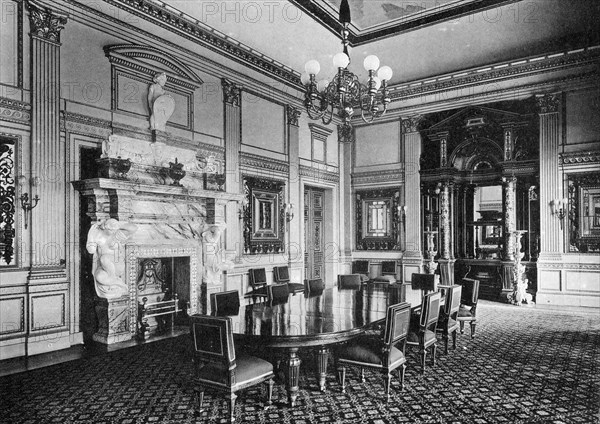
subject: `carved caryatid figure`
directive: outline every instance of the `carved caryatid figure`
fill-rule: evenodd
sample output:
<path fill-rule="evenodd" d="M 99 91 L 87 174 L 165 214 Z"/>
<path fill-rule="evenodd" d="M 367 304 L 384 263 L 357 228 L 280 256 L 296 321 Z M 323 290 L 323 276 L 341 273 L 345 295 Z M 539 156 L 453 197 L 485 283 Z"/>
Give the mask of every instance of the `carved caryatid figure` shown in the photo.
<path fill-rule="evenodd" d="M 202 233 L 205 255 L 204 262 L 204 281 L 210 285 L 220 285 L 220 275 L 222 271 L 231 269 L 233 267 L 233 263 L 224 257 L 224 253 L 220 247 L 220 237 L 225 225 L 213 224 L 209 224 L 208 228 Z"/>
<path fill-rule="evenodd" d="M 124 266 L 122 245 L 137 229 L 136 225 L 129 223 L 122 223 L 112 218 L 93 225 L 89 231 L 86 246 L 87 251 L 94 255 L 93 261 L 92 272 L 95 282 L 96 293 L 100 298 L 113 299 L 126 295 L 128 292 L 128 286 L 123 282 Z"/>
<path fill-rule="evenodd" d="M 150 129 L 156 130 L 165 131 L 165 127 L 168 120 L 171 116 L 175 107 L 175 102 L 172 96 L 166 93 L 164 89 L 167 79 L 166 73 L 160 72 L 155 75 L 153 79 L 153 84 L 150 85 L 148 93 L 148 104 L 150 112 Z"/>

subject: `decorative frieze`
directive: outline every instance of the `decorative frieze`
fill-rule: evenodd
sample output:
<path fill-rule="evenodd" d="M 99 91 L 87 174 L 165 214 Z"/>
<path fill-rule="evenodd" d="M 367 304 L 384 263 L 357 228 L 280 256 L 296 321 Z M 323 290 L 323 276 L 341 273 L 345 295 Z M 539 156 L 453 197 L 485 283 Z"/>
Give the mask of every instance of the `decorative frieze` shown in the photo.
<path fill-rule="evenodd" d="M 561 163 L 566 166 L 581 165 L 592 164 L 596 164 L 600 162 L 600 151 L 588 151 L 586 152 L 582 152 L 564 153 L 560 155 Z"/>
<path fill-rule="evenodd" d="M 1 120 L 19 123 L 28 123 L 31 119 L 31 105 L 28 103 L 22 102 L 8 98 L 0 97 L 0 120 Z"/>
<path fill-rule="evenodd" d="M 339 181 L 339 174 L 336 172 L 327 171 L 322 169 L 315 168 L 303 165 L 300 165 L 300 173 L 299 171 L 300 176 L 307 177 L 314 180 L 318 180 L 331 182 L 338 183 Z"/>
<path fill-rule="evenodd" d="M 108 138 L 112 133 L 112 129 L 111 122 L 106 120 L 69 112 L 64 112 L 64 130 L 72 133 L 85 135 L 102 138 Z"/>
<path fill-rule="evenodd" d="M 274 172 L 280 173 L 287 174 L 289 170 L 289 164 L 286 162 L 271 158 L 268 158 L 264 156 L 258 155 L 242 152 L 240 155 L 240 164 L 245 168 L 268 170 Z"/>
<path fill-rule="evenodd" d="M 402 163 L 400 166 L 394 169 L 377 171 L 359 172 L 351 174 L 352 182 L 353 186 L 360 185 L 366 185 L 380 183 L 400 183 L 404 182 L 404 168 Z"/>

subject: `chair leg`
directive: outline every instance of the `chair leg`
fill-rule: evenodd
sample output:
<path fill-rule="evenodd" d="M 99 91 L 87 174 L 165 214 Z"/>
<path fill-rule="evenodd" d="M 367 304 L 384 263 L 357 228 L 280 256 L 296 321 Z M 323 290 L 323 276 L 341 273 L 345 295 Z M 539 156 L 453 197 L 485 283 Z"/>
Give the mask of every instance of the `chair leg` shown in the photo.
<path fill-rule="evenodd" d="M 237 397 L 238 396 L 234 394 L 236 393 L 231 393 L 229 397 L 229 406 L 228 404 L 229 410 L 229 415 L 230 421 L 232 424 L 235 420 L 235 404 Z"/>
<path fill-rule="evenodd" d="M 426 357 L 427 353 L 425 348 L 423 348 L 420 353 L 421 355 L 421 363 L 422 373 L 426 372 L 425 371 L 426 363 Z"/>
<path fill-rule="evenodd" d="M 471 322 L 470 324 L 471 330 L 471 338 L 474 338 L 475 334 L 475 328 L 476 324 L 475 322 Z"/>
<path fill-rule="evenodd" d="M 267 409 L 271 407 L 273 403 L 272 400 L 272 396 L 273 392 L 274 382 L 273 378 L 272 378 L 267 381 L 267 401 L 265 409 Z"/>
<path fill-rule="evenodd" d="M 365 377 L 364 368 L 362 367 L 360 367 L 361 383 L 365 383 Z"/>
<path fill-rule="evenodd" d="M 449 337 L 447 332 L 444 332 L 443 337 L 445 348 L 445 353 L 447 356 L 448 352 Z"/>
<path fill-rule="evenodd" d="M 464 321 L 460 321 L 460 333 L 463 334 L 464 334 Z"/>
<path fill-rule="evenodd" d="M 436 364 L 436 353 L 437 345 L 434 343 L 432 346 L 432 365 L 435 366 Z"/>
<path fill-rule="evenodd" d="M 197 406 L 198 404 L 197 411 L 199 413 L 204 411 L 203 407 L 204 393 L 204 389 L 202 388 L 198 388 L 200 389 L 196 389 L 197 395 L 196 393 L 197 401 Z"/>
<path fill-rule="evenodd" d="M 404 379 L 405 375 L 406 365 L 405 366 L 404 364 L 400 366 L 398 370 L 401 387 L 401 390 L 404 390 Z"/>
<path fill-rule="evenodd" d="M 387 371 L 384 371 L 384 376 L 383 374 L 384 380 L 384 388 L 386 396 L 386 401 L 389 401 L 389 395 L 391 380 L 391 372 Z"/>
<path fill-rule="evenodd" d="M 455 329 L 452 334 L 453 344 L 453 349 L 456 350 L 457 333 L 456 329 Z"/>
<path fill-rule="evenodd" d="M 339 371 L 338 369 L 338 375 L 340 382 L 342 390 L 342 393 L 346 393 L 345 386 L 346 369 L 343 365 Z"/>

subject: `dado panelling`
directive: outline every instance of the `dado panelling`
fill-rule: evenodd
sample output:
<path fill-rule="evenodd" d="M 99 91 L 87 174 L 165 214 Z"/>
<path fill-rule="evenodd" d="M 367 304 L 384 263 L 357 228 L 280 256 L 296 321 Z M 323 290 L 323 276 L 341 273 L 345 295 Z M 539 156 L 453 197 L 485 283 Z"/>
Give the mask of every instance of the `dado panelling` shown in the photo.
<path fill-rule="evenodd" d="M 63 328 L 67 327 L 66 314 L 67 310 L 66 293 L 43 293 L 31 295 L 30 299 L 31 317 L 31 330 L 36 331 Z"/>
<path fill-rule="evenodd" d="M 600 273 L 597 271 L 585 271 L 565 270 L 565 290 L 568 292 L 591 292 L 600 294 Z"/>
<path fill-rule="evenodd" d="M 25 294 L 16 294 L 14 295 L 5 297 L 0 299 L 0 337 L 11 336 L 18 336 L 25 333 L 25 317 L 26 313 L 25 304 Z"/>

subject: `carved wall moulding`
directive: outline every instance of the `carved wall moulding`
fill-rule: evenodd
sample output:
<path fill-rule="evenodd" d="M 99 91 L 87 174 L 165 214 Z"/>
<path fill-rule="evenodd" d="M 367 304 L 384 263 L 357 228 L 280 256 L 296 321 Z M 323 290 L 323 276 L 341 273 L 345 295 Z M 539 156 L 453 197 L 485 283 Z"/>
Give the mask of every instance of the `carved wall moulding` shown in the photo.
<path fill-rule="evenodd" d="M 67 15 L 61 14 L 53 11 L 48 7 L 41 5 L 34 1 L 30 0 L 26 2 L 29 11 L 29 15 L 31 34 L 51 42 L 60 43 L 60 32 L 64 27 L 67 22 Z"/>
<path fill-rule="evenodd" d="M 568 174 L 568 190 L 569 252 L 592 253 L 600 253 L 600 172 L 594 173 Z"/>
<path fill-rule="evenodd" d="M 399 209 L 400 195 L 400 190 L 396 188 L 392 189 L 376 190 L 365 190 L 357 191 L 355 195 L 356 203 L 356 250 L 401 250 L 401 233 L 400 228 L 401 218 Z"/>
<path fill-rule="evenodd" d="M 241 216 L 243 224 L 244 254 L 252 255 L 263 254 L 283 253 L 285 249 L 284 242 L 285 222 L 284 191 L 285 183 L 281 181 L 245 176 L 243 176 L 243 190 L 245 198 L 243 211 Z"/>
<path fill-rule="evenodd" d="M 299 172 L 300 176 L 306 177 L 312 180 L 319 181 L 325 181 L 329 182 L 338 183 L 339 181 L 339 175 L 337 172 L 333 172 L 321 169 L 311 167 L 303 165 L 300 165 L 300 168 Z"/>
<path fill-rule="evenodd" d="M 417 132 L 419 124 L 422 122 L 423 116 L 421 115 L 417 115 L 409 117 L 408 117 L 401 120 L 401 125 L 402 133 L 406 134 L 407 133 Z"/>
<path fill-rule="evenodd" d="M 223 92 L 223 101 L 227 104 L 234 106 L 241 106 L 241 88 L 234 83 L 225 78 L 221 78 L 221 84 Z"/>
<path fill-rule="evenodd" d="M 284 174 L 287 174 L 289 171 L 289 164 L 283 161 L 258 155 L 247 153 L 242 152 L 240 155 L 240 164 L 244 167 L 250 169 L 264 169 Z"/>
<path fill-rule="evenodd" d="M 404 183 L 404 164 L 400 164 L 396 169 L 377 171 L 361 172 L 353 173 L 351 176 L 353 185 L 364 185 L 378 183 Z"/>
<path fill-rule="evenodd" d="M 16 100 L 0 97 L 0 120 L 9 121 L 19 123 L 26 123 L 30 122 L 31 118 L 31 106 L 29 103 L 21 102 Z"/>
<path fill-rule="evenodd" d="M 591 164 L 600 162 L 600 151 L 590 151 L 586 152 L 565 153 L 561 154 L 561 161 L 563 165 L 574 165 Z"/>
<path fill-rule="evenodd" d="M 0 137 L 0 221 L 3 225 L 0 228 L 0 267 L 14 265 L 15 234 L 15 214 L 17 209 L 16 186 L 16 170 L 15 143 L 13 139 Z"/>

